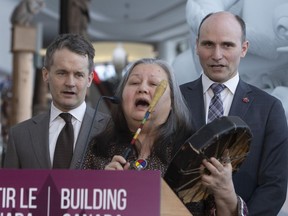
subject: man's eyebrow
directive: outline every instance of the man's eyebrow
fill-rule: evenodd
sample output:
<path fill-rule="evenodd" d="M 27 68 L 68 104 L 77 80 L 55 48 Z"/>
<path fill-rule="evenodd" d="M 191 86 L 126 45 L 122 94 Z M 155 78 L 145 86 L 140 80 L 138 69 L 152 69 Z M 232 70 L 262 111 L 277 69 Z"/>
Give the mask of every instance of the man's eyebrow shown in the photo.
<path fill-rule="evenodd" d="M 199 43 L 202 44 L 208 44 L 206 43 L 214 44 L 214 42 L 210 40 L 203 40 Z"/>
<path fill-rule="evenodd" d="M 235 46 L 236 46 L 236 43 L 235 43 L 231 41 L 225 41 L 220 44 L 226 45 Z"/>

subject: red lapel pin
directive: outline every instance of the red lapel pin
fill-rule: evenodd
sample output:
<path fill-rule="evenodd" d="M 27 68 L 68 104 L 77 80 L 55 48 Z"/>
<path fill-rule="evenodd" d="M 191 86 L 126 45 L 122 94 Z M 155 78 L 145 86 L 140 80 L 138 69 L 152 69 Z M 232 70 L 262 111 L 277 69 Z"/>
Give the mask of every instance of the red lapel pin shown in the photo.
<path fill-rule="evenodd" d="M 249 103 L 249 99 L 246 97 L 245 97 L 241 100 L 245 103 Z"/>

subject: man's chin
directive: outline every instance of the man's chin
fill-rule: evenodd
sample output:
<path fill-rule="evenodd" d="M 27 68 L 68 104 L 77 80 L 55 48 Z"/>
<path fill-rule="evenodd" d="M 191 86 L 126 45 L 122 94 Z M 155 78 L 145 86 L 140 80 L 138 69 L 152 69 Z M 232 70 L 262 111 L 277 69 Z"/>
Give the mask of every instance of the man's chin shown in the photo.
<path fill-rule="evenodd" d="M 62 106 L 64 109 L 68 111 L 74 109 L 78 107 L 80 105 L 73 103 L 66 103 L 68 104 L 63 104 Z"/>

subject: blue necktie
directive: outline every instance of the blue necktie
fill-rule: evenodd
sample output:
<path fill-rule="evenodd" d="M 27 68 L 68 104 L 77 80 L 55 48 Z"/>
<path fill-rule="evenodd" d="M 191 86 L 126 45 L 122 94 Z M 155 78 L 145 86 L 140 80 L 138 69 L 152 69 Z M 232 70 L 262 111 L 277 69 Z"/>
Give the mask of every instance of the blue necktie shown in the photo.
<path fill-rule="evenodd" d="M 66 123 L 60 133 L 57 140 L 54 155 L 53 164 L 53 168 L 60 169 L 69 169 L 73 154 L 74 134 L 73 126 L 71 121 L 72 117 L 72 115 L 68 113 L 61 113 L 59 116 L 64 119 L 65 123 Z"/>
<path fill-rule="evenodd" d="M 225 85 L 217 83 L 213 83 L 210 87 L 212 90 L 214 94 L 214 95 L 211 100 L 209 107 L 208 116 L 208 123 L 219 117 L 223 116 L 224 111 L 223 108 L 223 102 L 222 102 L 220 93 L 222 92 L 225 87 Z"/>

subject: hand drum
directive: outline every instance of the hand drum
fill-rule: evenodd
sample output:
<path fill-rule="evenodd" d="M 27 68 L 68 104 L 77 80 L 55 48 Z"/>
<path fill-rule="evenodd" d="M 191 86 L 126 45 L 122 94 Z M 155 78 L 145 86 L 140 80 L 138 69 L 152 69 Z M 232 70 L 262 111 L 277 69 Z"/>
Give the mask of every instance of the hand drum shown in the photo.
<path fill-rule="evenodd" d="M 173 158 L 164 176 L 165 180 L 178 196 L 184 203 L 191 202 L 197 202 L 207 197 L 208 195 L 207 191 L 201 186 L 200 175 L 200 166 L 204 158 L 209 159 L 210 157 L 214 157 L 223 162 L 224 162 L 223 152 L 228 149 L 233 172 L 237 171 L 240 166 L 245 159 L 249 151 L 252 135 L 249 127 L 241 118 L 234 116 L 227 116 L 216 119 L 198 130 L 198 131 L 185 141 L 185 142 L 177 152 Z"/>

